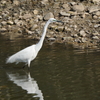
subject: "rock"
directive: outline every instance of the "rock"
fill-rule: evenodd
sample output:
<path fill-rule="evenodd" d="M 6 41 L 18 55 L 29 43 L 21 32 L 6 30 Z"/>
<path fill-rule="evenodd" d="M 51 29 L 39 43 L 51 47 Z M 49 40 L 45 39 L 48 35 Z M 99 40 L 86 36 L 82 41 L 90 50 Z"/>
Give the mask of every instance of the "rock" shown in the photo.
<path fill-rule="evenodd" d="M 70 3 L 72 6 L 77 4 L 75 3 L 77 2 L 70 2 Z"/>
<path fill-rule="evenodd" d="M 33 31 L 38 28 L 38 25 L 36 24 L 34 24 L 31 29 L 31 31 Z"/>
<path fill-rule="evenodd" d="M 67 37 L 63 37 L 62 40 L 66 41 L 67 39 Z"/>
<path fill-rule="evenodd" d="M 53 8 L 57 8 L 55 9 L 59 8 L 59 3 L 54 3 L 54 4 Z"/>
<path fill-rule="evenodd" d="M 73 42 L 73 38 L 70 36 L 66 37 L 61 38 L 65 41 L 69 42 Z"/>
<path fill-rule="evenodd" d="M 36 16 L 38 14 L 38 10 L 34 10 L 33 12 Z"/>
<path fill-rule="evenodd" d="M 68 4 L 63 4 L 62 7 L 67 11 L 69 11 L 71 9 Z"/>
<path fill-rule="evenodd" d="M 54 1 L 46 0 L 5 0 L 1 0 L 0 2 L 1 6 L 0 13 L 1 11 L 0 20 L 0 34 L 5 35 L 3 34 L 11 35 L 11 40 L 18 32 L 20 35 L 29 34 L 25 37 L 31 36 L 29 37 L 40 38 L 41 36 L 41 34 L 40 34 L 43 29 L 42 29 L 44 26 L 46 22 L 42 20 L 47 20 L 50 18 L 55 17 L 56 19 L 60 19 L 60 20 L 65 23 L 63 25 L 60 23 L 52 23 L 50 26 L 49 24 L 48 34 L 46 35 L 47 39 L 51 41 L 55 41 L 55 39 L 57 43 L 58 41 L 65 42 L 71 42 L 69 43 L 73 44 L 77 43 L 79 45 L 83 44 L 90 45 L 90 43 L 93 45 L 98 45 L 100 40 L 100 4 L 99 2 L 100 0 L 90 0 L 83 2 L 77 0 L 74 2 L 70 2 L 74 0 L 69 0 L 69 2 L 68 2 L 65 0 L 52 0 Z M 8 30 L 10 33 L 10 34 L 7 32 Z M 36 2 L 33 5 L 32 3 Z M 79 41 L 80 43 L 80 44 L 78 43 Z M 98 44 L 93 44 L 96 43 Z M 21 2 L 21 6 L 20 4 Z"/>
<path fill-rule="evenodd" d="M 13 16 L 15 17 L 19 14 L 16 13 L 14 13 Z"/>
<path fill-rule="evenodd" d="M 37 15 L 37 17 L 39 21 L 43 20 L 43 16 L 39 15 Z"/>
<path fill-rule="evenodd" d="M 0 16 L 0 19 L 2 19 L 2 16 Z"/>
<path fill-rule="evenodd" d="M 8 23 L 6 21 L 2 21 L 1 23 L 2 25 L 6 25 Z"/>
<path fill-rule="evenodd" d="M 65 25 L 64 31 L 71 31 L 71 29 L 66 26 Z"/>
<path fill-rule="evenodd" d="M 80 15 L 81 18 L 85 18 L 86 17 L 85 13 L 81 14 Z"/>
<path fill-rule="evenodd" d="M 55 41 L 57 39 L 55 38 L 50 38 L 47 40 L 51 41 Z"/>
<path fill-rule="evenodd" d="M 34 20 L 32 18 L 29 22 L 32 24 L 33 22 L 38 23 L 39 21 L 38 17 L 35 17 Z M 31 21 L 32 20 L 34 21 Z"/>
<path fill-rule="evenodd" d="M 8 30 L 6 28 L 2 28 L 1 27 L 0 32 L 6 32 Z"/>
<path fill-rule="evenodd" d="M 100 10 L 100 6 L 94 5 L 88 8 L 89 13 L 94 13 L 92 12 L 99 11 Z"/>
<path fill-rule="evenodd" d="M 60 11 L 60 15 L 67 17 L 68 16 L 69 18 L 70 14 L 63 11 Z"/>
<path fill-rule="evenodd" d="M 29 14 L 23 14 L 25 15 L 21 17 L 24 19 L 28 19 L 32 18 L 32 16 L 29 12 Z"/>
<path fill-rule="evenodd" d="M 69 14 L 74 15 L 74 16 L 78 14 L 77 12 L 72 11 L 68 11 Z"/>
<path fill-rule="evenodd" d="M 81 37 L 81 40 L 83 43 L 87 42 L 87 39 L 83 37 L 82 39 Z"/>
<path fill-rule="evenodd" d="M 99 3 L 100 1 L 100 0 L 92 0 L 93 3 L 96 3 L 94 2 Z"/>
<path fill-rule="evenodd" d="M 17 18 L 16 20 L 15 18 L 14 23 L 17 24 L 19 20 Z"/>
<path fill-rule="evenodd" d="M 4 17 L 5 17 L 9 14 L 7 14 L 3 12 L 1 15 Z"/>
<path fill-rule="evenodd" d="M 100 11 L 98 11 L 94 14 L 97 16 L 100 16 Z"/>
<path fill-rule="evenodd" d="M 96 24 L 95 23 L 94 28 L 96 28 L 100 27 L 100 24 Z"/>
<path fill-rule="evenodd" d="M 99 18 L 95 15 L 92 17 L 95 19 Z"/>
<path fill-rule="evenodd" d="M 74 41 L 78 43 L 81 43 L 82 42 L 80 38 L 75 38 L 75 40 Z"/>
<path fill-rule="evenodd" d="M 26 33 L 30 35 L 34 33 L 33 32 L 26 29 Z"/>
<path fill-rule="evenodd" d="M 92 39 L 97 40 L 99 40 L 99 37 L 97 36 L 93 36 Z"/>
<path fill-rule="evenodd" d="M 74 11 L 78 11 L 81 12 L 85 10 L 85 8 L 83 4 L 79 3 L 78 5 L 75 5 L 72 7 Z"/>
<path fill-rule="evenodd" d="M 7 11 L 4 11 L 4 13 L 9 14 L 11 12 Z"/>
<path fill-rule="evenodd" d="M 93 36 L 98 36 L 99 34 L 97 31 L 96 33 L 92 33 Z"/>
<path fill-rule="evenodd" d="M 18 32 L 19 34 L 23 34 L 23 30 L 20 28 L 18 28 Z"/>
<path fill-rule="evenodd" d="M 63 19 L 63 23 L 64 22 L 68 23 L 71 19 L 68 17 L 64 17 Z"/>
<path fill-rule="evenodd" d="M 19 20 L 18 21 L 16 20 L 15 19 L 15 23 L 17 26 L 21 26 L 25 25 L 24 22 L 25 21 Z"/>
<path fill-rule="evenodd" d="M 68 41 L 69 41 L 73 42 L 73 38 L 69 36 L 65 39 Z"/>
<path fill-rule="evenodd" d="M 72 26 L 74 27 L 75 30 L 77 27 L 77 25 Z"/>
<path fill-rule="evenodd" d="M 44 20 L 47 20 L 51 18 L 54 18 L 54 16 L 52 12 L 47 13 L 44 17 Z"/>
<path fill-rule="evenodd" d="M 12 25 L 14 24 L 14 22 L 9 20 L 7 23 L 7 24 Z"/>
<path fill-rule="evenodd" d="M 13 4 L 15 5 L 19 5 L 21 3 L 17 0 L 13 0 Z"/>
<path fill-rule="evenodd" d="M 6 4 L 6 2 L 7 1 L 3 0 L 1 2 L 1 4 Z"/>
<path fill-rule="evenodd" d="M 48 0 L 42 0 L 41 3 L 45 5 L 47 4 Z"/>
<path fill-rule="evenodd" d="M 54 29 L 57 29 L 57 25 L 52 25 L 51 24 L 50 29 L 56 30 Z"/>
<path fill-rule="evenodd" d="M 72 37 L 77 38 L 79 36 L 76 34 L 71 34 Z"/>
<path fill-rule="evenodd" d="M 61 6 L 65 9 L 70 6 L 68 4 L 64 4 Z"/>
<path fill-rule="evenodd" d="M 57 29 L 59 31 L 63 31 L 64 30 L 64 26 L 58 26 Z"/>
<path fill-rule="evenodd" d="M 79 34 L 81 37 L 85 37 L 86 35 L 85 31 L 83 30 L 81 30 Z"/>

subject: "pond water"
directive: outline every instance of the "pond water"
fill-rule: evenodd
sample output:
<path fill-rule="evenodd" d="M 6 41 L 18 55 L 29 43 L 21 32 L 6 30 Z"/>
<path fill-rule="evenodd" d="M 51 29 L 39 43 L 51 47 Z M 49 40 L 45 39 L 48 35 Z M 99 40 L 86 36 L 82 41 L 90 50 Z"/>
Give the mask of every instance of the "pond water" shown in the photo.
<path fill-rule="evenodd" d="M 0 88 L 0 100 L 100 100 L 100 50 L 80 50 L 76 49 L 69 45 L 61 44 L 57 44 L 49 45 L 45 43 L 44 44 L 38 55 L 34 61 L 32 61 L 29 71 L 27 67 L 26 66 L 24 70 L 22 67 L 24 66 L 21 63 L 17 65 L 15 64 L 5 64 L 6 58 L 20 50 L 30 45 L 35 41 L 33 40 L 28 40 L 22 39 L 15 41 L 9 41 L 5 39 L 2 37 L 0 37 Z"/>

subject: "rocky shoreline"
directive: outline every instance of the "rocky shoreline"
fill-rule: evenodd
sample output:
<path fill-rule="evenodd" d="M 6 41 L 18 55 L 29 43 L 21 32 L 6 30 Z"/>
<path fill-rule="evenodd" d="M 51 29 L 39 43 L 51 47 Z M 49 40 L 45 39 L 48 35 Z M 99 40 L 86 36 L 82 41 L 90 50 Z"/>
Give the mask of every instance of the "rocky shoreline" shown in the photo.
<path fill-rule="evenodd" d="M 83 0 L 79 2 L 79 0 L 51 0 L 53 1 L 47 0 L 19 0 L 1 0 L 0 3 L 0 34 L 6 36 L 11 40 L 13 40 L 17 37 L 21 37 L 22 36 L 26 38 L 36 39 L 40 39 L 40 38 L 42 34 L 43 26 L 44 26 L 46 21 L 50 18 L 53 17 L 64 22 L 64 24 L 59 23 L 51 24 L 48 29 L 45 40 L 52 41 L 54 42 L 52 43 L 65 43 L 72 44 L 75 48 L 79 48 L 83 49 L 88 48 L 98 48 L 100 44 L 100 0 Z"/>

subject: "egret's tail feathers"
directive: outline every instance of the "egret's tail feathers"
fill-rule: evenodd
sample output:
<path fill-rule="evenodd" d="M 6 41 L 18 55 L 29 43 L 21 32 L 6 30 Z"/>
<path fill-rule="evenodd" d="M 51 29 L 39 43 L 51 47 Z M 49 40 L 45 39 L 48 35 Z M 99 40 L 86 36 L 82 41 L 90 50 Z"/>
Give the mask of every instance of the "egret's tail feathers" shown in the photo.
<path fill-rule="evenodd" d="M 9 63 L 9 56 L 6 60 L 6 64 Z"/>
<path fill-rule="evenodd" d="M 14 63 L 15 61 L 12 56 L 10 57 L 8 57 L 6 61 L 6 63 Z"/>

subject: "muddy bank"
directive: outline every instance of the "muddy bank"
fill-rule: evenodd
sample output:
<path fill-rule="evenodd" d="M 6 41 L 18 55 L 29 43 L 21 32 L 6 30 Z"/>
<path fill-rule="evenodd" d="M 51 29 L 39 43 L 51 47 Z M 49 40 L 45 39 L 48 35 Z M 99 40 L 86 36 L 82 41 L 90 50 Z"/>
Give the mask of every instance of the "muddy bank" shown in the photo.
<path fill-rule="evenodd" d="M 88 48 L 98 48 L 98 47 L 100 43 L 100 0 L 81 0 L 83 1 L 75 0 L 51 0 L 53 1 L 47 0 L 19 0 L 1 0 L 0 3 L 0 34 L 4 35 L 5 36 L 11 40 L 13 40 L 17 37 L 22 37 L 34 39 L 40 39 L 40 38 L 42 34 L 43 27 L 48 19 L 51 17 L 53 17 L 64 22 L 64 24 L 56 23 L 51 24 L 48 29 L 45 40 L 50 41 L 48 42 L 52 41 L 58 43 L 67 43 L 71 44 L 76 48 L 83 48 L 81 49 Z"/>

